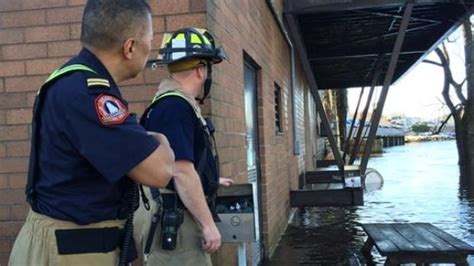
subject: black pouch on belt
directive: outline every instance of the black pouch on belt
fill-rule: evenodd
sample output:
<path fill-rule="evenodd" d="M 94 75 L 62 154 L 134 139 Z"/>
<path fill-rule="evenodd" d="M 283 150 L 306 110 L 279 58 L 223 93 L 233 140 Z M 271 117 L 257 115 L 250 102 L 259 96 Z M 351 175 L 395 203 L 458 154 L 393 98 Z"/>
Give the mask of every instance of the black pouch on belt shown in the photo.
<path fill-rule="evenodd" d="M 88 253 L 107 253 L 115 250 L 120 247 L 123 237 L 123 230 L 118 227 L 110 227 L 106 228 L 99 228 L 77 229 L 59 229 L 55 231 L 59 255 L 83 254 Z"/>

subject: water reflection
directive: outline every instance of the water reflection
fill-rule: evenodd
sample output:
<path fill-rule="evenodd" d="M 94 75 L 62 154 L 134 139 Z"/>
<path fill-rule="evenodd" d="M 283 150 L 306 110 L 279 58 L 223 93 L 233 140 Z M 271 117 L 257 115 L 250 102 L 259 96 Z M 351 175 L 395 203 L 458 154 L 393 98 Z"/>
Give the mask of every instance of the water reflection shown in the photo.
<path fill-rule="evenodd" d="M 359 223 L 388 222 L 429 222 L 474 246 L 474 194 L 459 180 L 459 171 L 457 167 L 457 153 L 454 141 L 438 142 L 413 144 L 388 149 L 384 156 L 372 159 L 368 166 L 379 171 L 384 178 L 384 184 L 382 189 L 365 194 L 365 205 L 360 207 L 334 208 L 302 208 L 288 228 L 279 245 L 272 260 L 268 265 L 302 265 L 334 264 L 345 265 L 351 264 L 355 255 L 362 263 L 364 261 L 360 251 L 366 236 Z M 374 260 L 378 263 L 384 263 L 384 258 L 374 253 Z M 469 263 L 474 265 L 474 257 L 470 256 Z"/>

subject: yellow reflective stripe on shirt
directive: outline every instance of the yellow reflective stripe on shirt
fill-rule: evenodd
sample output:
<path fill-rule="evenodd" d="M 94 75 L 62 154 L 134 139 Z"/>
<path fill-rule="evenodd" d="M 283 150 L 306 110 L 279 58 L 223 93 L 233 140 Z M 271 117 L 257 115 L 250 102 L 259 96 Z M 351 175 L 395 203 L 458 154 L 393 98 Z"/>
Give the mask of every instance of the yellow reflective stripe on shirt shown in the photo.
<path fill-rule="evenodd" d="M 87 78 L 87 83 L 88 87 L 93 86 L 101 86 L 110 87 L 110 85 L 109 80 L 105 79 L 97 78 L 89 78 L 88 80 Z"/>
<path fill-rule="evenodd" d="M 94 70 L 84 65 L 80 64 L 74 64 L 61 68 L 59 68 L 52 72 L 44 83 L 45 84 L 52 80 L 57 78 L 69 72 L 78 71 L 87 71 L 91 72 L 96 73 Z M 37 91 L 37 95 L 39 95 L 41 88 Z"/>
<path fill-rule="evenodd" d="M 178 92 L 172 91 L 170 91 L 154 97 L 152 101 L 152 104 L 161 99 L 170 96 L 176 96 L 180 97 L 186 101 L 191 107 L 195 113 L 197 117 L 201 122 L 203 125 L 207 125 L 207 123 L 204 118 L 199 111 L 196 110 L 194 106 L 187 97 Z"/>
<path fill-rule="evenodd" d="M 155 96 L 152 101 L 152 104 L 157 101 L 165 97 L 170 96 L 178 96 L 182 98 L 188 102 L 188 99 L 184 96 L 181 94 L 177 92 L 166 92 L 168 93 L 164 93 L 158 96 Z"/>
<path fill-rule="evenodd" d="M 54 71 L 48 78 L 45 83 L 49 81 L 66 73 L 73 71 L 87 71 L 91 72 L 96 73 L 95 71 L 88 67 L 84 65 L 80 64 L 72 64 L 74 65 L 70 65 L 63 68 L 59 68 Z"/>

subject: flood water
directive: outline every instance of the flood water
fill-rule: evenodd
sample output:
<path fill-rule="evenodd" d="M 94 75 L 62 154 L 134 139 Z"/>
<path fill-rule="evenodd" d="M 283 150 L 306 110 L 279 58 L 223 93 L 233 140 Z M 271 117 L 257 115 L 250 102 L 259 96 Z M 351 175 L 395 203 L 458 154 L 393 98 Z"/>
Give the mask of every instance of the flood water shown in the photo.
<path fill-rule="evenodd" d="M 364 194 L 364 206 L 358 207 L 330 208 L 301 208 L 296 214 L 293 220 L 289 225 L 268 265 L 350 265 L 356 257 L 361 263 L 365 262 L 360 250 L 366 238 L 365 234 L 359 223 L 422 222 L 428 222 L 469 243 L 474 246 L 474 198 L 467 195 L 466 191 L 460 185 L 459 170 L 457 164 L 457 153 L 454 141 L 442 141 L 411 144 L 404 146 L 386 148 L 383 156 L 371 159 L 368 167 L 377 169 L 382 175 L 384 179 L 383 188 Z M 376 263 L 383 263 L 385 259 L 375 252 L 372 252 Z M 468 258 L 469 265 L 474 265 L 474 255 Z"/>

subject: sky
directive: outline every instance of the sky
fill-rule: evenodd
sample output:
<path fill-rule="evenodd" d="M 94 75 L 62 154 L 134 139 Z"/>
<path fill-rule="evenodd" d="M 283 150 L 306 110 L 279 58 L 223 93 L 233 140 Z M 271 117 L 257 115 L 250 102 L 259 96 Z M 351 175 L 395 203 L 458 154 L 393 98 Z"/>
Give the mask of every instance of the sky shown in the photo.
<path fill-rule="evenodd" d="M 443 99 L 441 94 L 444 81 L 444 73 L 441 67 L 424 62 L 420 62 L 391 87 L 384 108 L 383 116 L 398 115 L 404 115 L 410 117 L 418 117 L 424 120 L 431 120 L 450 113 L 446 106 L 443 107 Z M 464 55 L 464 39 L 461 27 L 452 33 L 445 42 L 450 56 L 451 63 L 451 67 L 455 81 L 459 83 L 465 78 Z M 360 88 L 353 88 L 348 90 L 349 108 L 350 114 L 353 114 L 360 94 Z M 440 61 L 435 52 L 431 52 L 425 59 L 438 62 Z M 381 88 L 376 88 L 376 95 L 377 99 L 380 92 Z M 367 88 L 363 99 L 367 97 L 368 90 Z M 363 107 L 366 104 L 362 101 Z"/>

